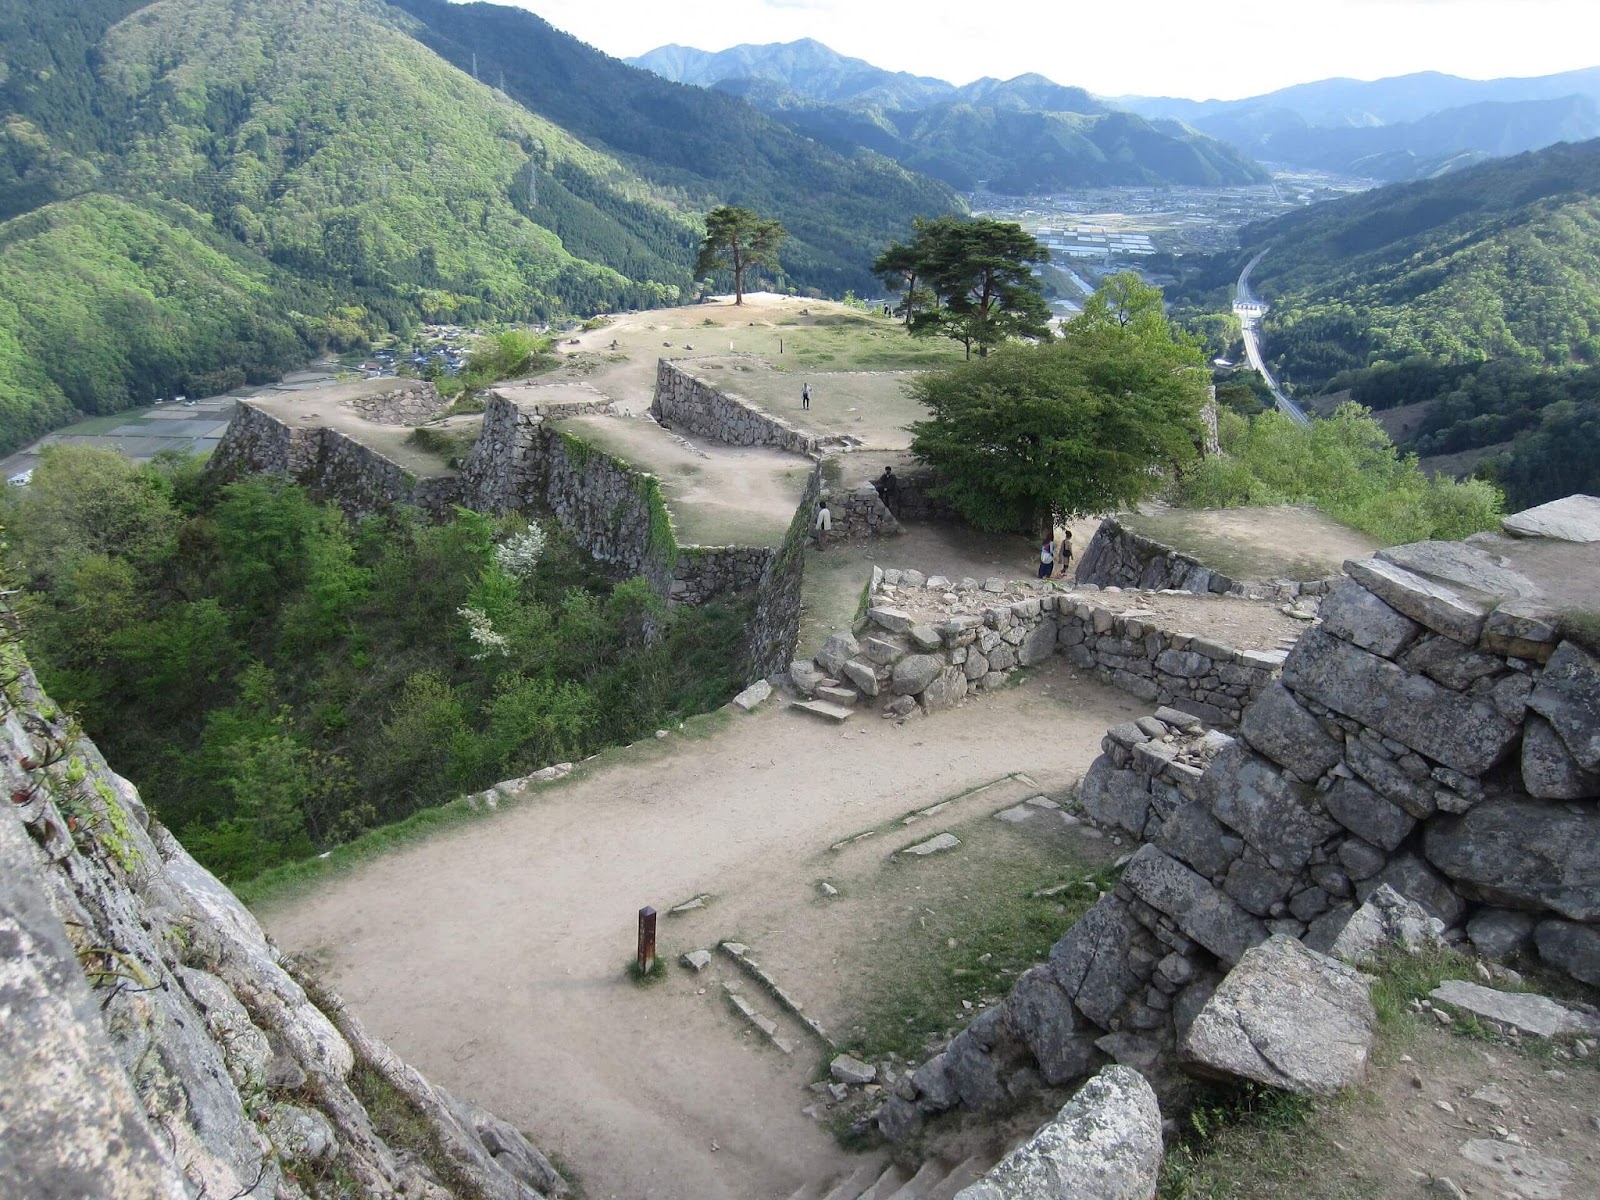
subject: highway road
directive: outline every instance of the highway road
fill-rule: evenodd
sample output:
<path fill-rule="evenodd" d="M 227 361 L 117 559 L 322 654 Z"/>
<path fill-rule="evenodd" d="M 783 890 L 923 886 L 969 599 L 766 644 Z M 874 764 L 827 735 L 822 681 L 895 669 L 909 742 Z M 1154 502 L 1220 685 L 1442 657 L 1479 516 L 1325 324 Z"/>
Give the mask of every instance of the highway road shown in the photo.
<path fill-rule="evenodd" d="M 1250 274 L 1267 251 L 1263 250 L 1250 260 L 1243 269 L 1237 282 L 1233 310 L 1240 319 L 1246 354 L 1252 368 L 1262 376 L 1272 392 L 1277 408 L 1297 424 L 1305 426 L 1310 425 L 1310 418 L 1281 388 L 1265 363 L 1259 346 L 1259 324 L 1269 307 L 1255 295 L 1249 284 Z"/>

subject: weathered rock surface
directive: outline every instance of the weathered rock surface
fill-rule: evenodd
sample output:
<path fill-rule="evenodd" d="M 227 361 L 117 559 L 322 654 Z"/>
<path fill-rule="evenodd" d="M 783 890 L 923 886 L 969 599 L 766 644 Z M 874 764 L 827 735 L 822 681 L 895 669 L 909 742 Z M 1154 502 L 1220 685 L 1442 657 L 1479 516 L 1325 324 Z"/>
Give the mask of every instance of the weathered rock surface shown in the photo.
<path fill-rule="evenodd" d="M 736 707 L 747 712 L 753 710 L 770 697 L 772 693 L 772 686 L 764 679 L 755 682 L 735 696 L 731 703 Z"/>
<path fill-rule="evenodd" d="M 1402 614 L 1437 632 L 1468 645 L 1476 643 L 1491 605 L 1464 596 L 1454 589 L 1432 581 L 1405 568 L 1379 559 L 1345 562 L 1346 572 L 1367 590 Z"/>
<path fill-rule="evenodd" d="M 1299 704 L 1281 683 L 1273 683 L 1264 689 L 1244 715 L 1239 732 L 1258 752 L 1289 770 L 1303 782 L 1313 783 L 1342 758 L 1343 744 L 1329 736 L 1313 715 Z"/>
<path fill-rule="evenodd" d="M 1304 867 L 1320 844 L 1340 828 L 1322 812 L 1313 790 L 1286 778 L 1277 770 L 1236 743 L 1220 751 L 1202 780 L 1200 795 L 1207 800 L 1216 819 L 1235 830 L 1277 869 L 1296 870 Z"/>
<path fill-rule="evenodd" d="M 1051 948 L 1049 968 L 1077 1008 L 1098 1025 L 1107 1028 L 1132 995 L 1144 988 L 1143 980 L 1133 967 L 1132 950 L 1148 934 L 1115 896 L 1103 897 Z"/>
<path fill-rule="evenodd" d="M 860 647 L 855 637 L 850 632 L 836 632 L 830 636 L 816 656 L 816 661 L 820 667 L 830 675 L 837 678 L 844 669 L 845 664 L 859 652 Z"/>
<path fill-rule="evenodd" d="M 1047 1085 L 1060 1086 L 1085 1075 L 1102 1059 L 1093 1042 L 1103 1033 L 1083 1018 L 1074 1007 L 1070 998 L 1047 966 L 1039 965 L 1031 968 L 1020 977 L 1005 1000 L 1003 1011 L 1006 1022 L 1032 1052 Z"/>
<path fill-rule="evenodd" d="M 1506 533 L 1518 537 L 1540 537 L 1580 543 L 1600 542 L 1600 498 L 1584 495 L 1572 495 L 1503 518 L 1501 524 Z"/>
<path fill-rule="evenodd" d="M 1539 922 L 1534 935 L 1540 958 L 1580 980 L 1593 986 L 1600 987 L 1600 930 L 1593 926 L 1552 919 Z"/>
<path fill-rule="evenodd" d="M 1385 658 L 1395 658 L 1421 634 L 1423 627 L 1394 609 L 1365 588 L 1347 579 L 1334 589 L 1324 600 L 1319 610 L 1324 629 L 1331 634 Z"/>
<path fill-rule="evenodd" d="M 1263 925 L 1205 879 L 1153 846 L 1146 844 L 1129 861 L 1122 882 L 1149 906 L 1169 916 L 1185 934 L 1227 963 L 1236 963 L 1247 948 L 1264 940 L 1267 934 Z"/>
<path fill-rule="evenodd" d="M 1481 957 L 1494 961 L 1503 961 L 1524 950 L 1532 944 L 1538 919 L 1534 913 L 1500 908 L 1486 907 L 1478 910 L 1467 922 L 1466 931 L 1474 949 Z"/>
<path fill-rule="evenodd" d="M 1302 696 L 1314 700 L 1466 775 L 1479 776 L 1504 758 L 1518 735 L 1519 727 L 1506 720 L 1492 705 L 1473 700 L 1314 628 L 1303 635 L 1284 666 L 1283 683 Z"/>
<path fill-rule="evenodd" d="M 1580 767 L 1586 771 L 1600 771 L 1600 661 L 1568 640 L 1560 644 L 1550 659 L 1528 702 L 1530 708 L 1544 716 L 1554 728 Z"/>
<path fill-rule="evenodd" d="M 1600 772 L 1586 771 L 1580 766 L 1564 742 L 1549 722 L 1538 716 L 1530 716 L 1525 723 L 1521 762 L 1522 777 L 1528 793 L 1538 799 L 1569 800 L 1600 796 Z"/>
<path fill-rule="evenodd" d="M 1483 900 L 1515 907 L 1541 907 L 1576 921 L 1600 921 L 1600 812 L 1589 806 L 1576 813 L 1564 805 L 1529 800 L 1493 799 L 1481 803 L 1462 816 L 1441 817 L 1429 823 L 1422 840 L 1427 860 L 1457 884 Z"/>
<path fill-rule="evenodd" d="M 1194 1020 L 1179 1050 L 1183 1060 L 1200 1073 L 1247 1079 L 1297 1093 L 1328 1095 L 1359 1081 L 1365 1072 L 1375 1018 L 1365 979 L 1353 969 L 1286 936 L 1276 935 L 1245 953 Z"/>
<path fill-rule="evenodd" d="M 1391 852 L 1398 848 L 1416 824 L 1415 817 L 1354 779 L 1340 779 L 1324 798 L 1324 804 L 1329 814 L 1348 829 L 1369 843 Z"/>
<path fill-rule="evenodd" d="M 1546 997 L 1531 993 L 1504 992 L 1461 980 L 1448 980 L 1429 993 L 1433 1000 L 1451 1005 L 1480 1017 L 1496 1021 L 1525 1033 L 1547 1038 L 1570 1034 L 1594 1036 L 1600 1033 L 1600 1019 L 1567 1008 Z"/>
<path fill-rule="evenodd" d="M 944 661 L 935 656 L 919 654 L 907 656 L 895 664 L 891 680 L 891 690 L 897 695 L 917 695 L 942 674 L 945 667 Z"/>
<path fill-rule="evenodd" d="M 1103 753 L 1091 764 L 1082 781 L 1080 800 L 1086 813 L 1100 825 L 1117 828 L 1136 836 L 1142 835 L 1152 798 L 1138 773 L 1120 769 Z"/>
<path fill-rule="evenodd" d="M 1150 1200 L 1154 1195 L 1163 1157 L 1160 1110 L 1153 1089 L 1139 1073 L 1125 1066 L 1108 1066 L 1083 1086 L 1054 1119 L 973 1185 L 957 1193 L 956 1200 Z"/>
<path fill-rule="evenodd" d="M 1349 963 L 1362 964 L 1373 961 L 1386 947 L 1394 947 L 1413 953 L 1432 947 L 1443 947 L 1443 922 L 1385 884 L 1378 887 L 1355 912 L 1334 941 L 1328 953 L 1333 957 Z"/>

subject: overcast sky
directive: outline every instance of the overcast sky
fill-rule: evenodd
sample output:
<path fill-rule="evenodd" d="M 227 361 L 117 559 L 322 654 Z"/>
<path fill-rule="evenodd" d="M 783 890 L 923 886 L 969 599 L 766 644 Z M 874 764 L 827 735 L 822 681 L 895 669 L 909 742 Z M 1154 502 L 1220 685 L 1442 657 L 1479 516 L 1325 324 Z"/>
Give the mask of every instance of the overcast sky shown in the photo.
<path fill-rule="evenodd" d="M 1134 94 L 1234 98 L 1335 75 L 1369 79 L 1432 69 L 1474 78 L 1545 74 L 1600 64 L 1600 0 L 1230 0 L 1136 0 L 1090 4 L 1077 0 L 495 0 L 519 4 L 592 45 L 618 57 L 634 56 L 669 42 L 715 51 L 742 43 L 786 42 L 808 37 L 884 68 L 929 75 L 961 84 L 986 75 L 1007 78 L 1030 71 L 1104 95 Z"/>

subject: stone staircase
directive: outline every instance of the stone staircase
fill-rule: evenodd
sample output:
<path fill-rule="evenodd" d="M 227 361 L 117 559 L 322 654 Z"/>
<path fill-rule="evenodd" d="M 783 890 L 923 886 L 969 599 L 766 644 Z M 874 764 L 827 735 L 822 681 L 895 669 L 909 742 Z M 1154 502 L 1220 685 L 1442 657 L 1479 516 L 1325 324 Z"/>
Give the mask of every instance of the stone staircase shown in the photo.
<path fill-rule="evenodd" d="M 811 699 L 795 701 L 790 707 L 822 717 L 835 723 L 842 723 L 855 713 L 858 694 L 855 689 L 845 685 L 838 679 L 825 677 L 813 687 Z"/>
<path fill-rule="evenodd" d="M 876 1160 L 865 1162 L 847 1177 L 836 1182 L 810 1183 L 791 1194 L 786 1200 L 952 1200 L 962 1190 L 977 1180 L 999 1160 L 992 1154 L 972 1155 L 952 1165 L 937 1159 L 928 1160 L 911 1176 L 894 1164 L 884 1166 Z"/>

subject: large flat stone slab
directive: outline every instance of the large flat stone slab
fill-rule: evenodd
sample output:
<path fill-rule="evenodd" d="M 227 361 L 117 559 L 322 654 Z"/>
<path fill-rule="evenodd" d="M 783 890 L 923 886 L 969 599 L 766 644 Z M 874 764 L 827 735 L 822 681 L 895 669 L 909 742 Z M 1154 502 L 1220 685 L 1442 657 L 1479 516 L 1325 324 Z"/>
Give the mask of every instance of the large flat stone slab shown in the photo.
<path fill-rule="evenodd" d="M 825 718 L 836 723 L 845 721 L 854 714 L 855 710 L 823 700 L 813 700 L 794 703 L 793 708 Z"/>
<path fill-rule="evenodd" d="M 1227 963 L 1236 963 L 1248 948 L 1266 939 L 1265 927 L 1209 881 L 1155 847 L 1147 843 L 1129 861 L 1122 882 L 1147 904 L 1171 917 L 1184 933 Z"/>
<path fill-rule="evenodd" d="M 1303 635 L 1284 666 L 1283 683 L 1294 692 L 1358 721 L 1436 761 L 1472 777 L 1482 775 L 1507 755 L 1521 730 L 1486 702 L 1475 701 L 1314 627 Z"/>
<path fill-rule="evenodd" d="M 1600 498 L 1584 495 L 1573 495 L 1502 518 L 1503 531 L 1514 537 L 1534 537 L 1581 543 L 1600 542 Z"/>
<path fill-rule="evenodd" d="M 1422 846 L 1429 862 L 1465 892 L 1505 906 L 1544 908 L 1576 921 L 1600 921 L 1600 811 L 1593 805 L 1569 806 L 1565 804 L 1513 799 L 1490 799 L 1461 816 L 1439 817 L 1427 825 Z"/>
<path fill-rule="evenodd" d="M 924 857 L 944 851 L 956 848 L 961 844 L 959 839 L 953 834 L 946 832 L 903 849 L 899 853 L 916 857 Z"/>
<path fill-rule="evenodd" d="M 1395 564 L 1378 559 L 1345 562 L 1345 569 L 1349 576 L 1392 608 L 1431 629 L 1468 645 L 1477 643 L 1485 618 L 1493 605 L 1463 595 L 1455 589 L 1435 582 Z"/>
<path fill-rule="evenodd" d="M 1548 998 L 1532 993 L 1505 992 L 1460 980 L 1448 980 L 1429 993 L 1432 999 L 1517 1029 L 1523 1033 L 1549 1038 L 1570 1034 L 1593 1036 L 1600 1033 L 1600 1020 L 1569 1009 Z"/>
<path fill-rule="evenodd" d="M 1301 1094 L 1331 1095 L 1359 1081 L 1365 1072 L 1375 1019 L 1366 980 L 1358 971 L 1283 935 L 1276 935 L 1245 953 L 1195 1018 L 1181 1044 L 1180 1056 L 1198 1073 L 1246 1079 Z"/>
<path fill-rule="evenodd" d="M 1164 1153 L 1160 1111 L 1154 1091 L 1144 1077 L 1131 1068 L 1116 1065 L 1107 1067 L 1085 1084 L 1052 1120 L 976 1182 L 958 1192 L 954 1200 L 1149 1200 L 1155 1193 Z"/>

